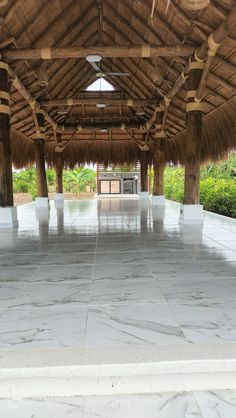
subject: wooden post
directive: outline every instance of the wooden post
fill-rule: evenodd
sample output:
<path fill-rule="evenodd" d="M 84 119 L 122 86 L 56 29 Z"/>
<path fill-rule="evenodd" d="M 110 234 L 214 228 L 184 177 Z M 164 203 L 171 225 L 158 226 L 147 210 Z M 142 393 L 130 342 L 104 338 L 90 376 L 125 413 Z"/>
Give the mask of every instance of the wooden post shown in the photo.
<path fill-rule="evenodd" d="M 96 181 L 97 195 L 101 194 L 100 193 L 99 186 L 99 164 L 97 161 L 97 170 L 96 177 Z"/>
<path fill-rule="evenodd" d="M 10 130 L 10 114 L 9 99 L 10 101 L 9 90 L 8 65 L 4 62 L 0 61 L 0 206 L 5 207 L 13 207 L 13 195 L 12 172 L 12 158 L 11 153 Z"/>
<path fill-rule="evenodd" d="M 58 193 L 63 194 L 63 157 L 61 151 L 60 153 L 56 153 L 56 193 Z"/>
<path fill-rule="evenodd" d="M 35 114 L 35 118 L 36 132 L 33 136 L 35 155 L 36 169 L 37 179 L 38 197 L 48 197 L 48 193 L 46 173 L 45 164 L 44 150 L 45 128 L 45 120 L 44 113 L 40 110 L 36 110 Z"/>
<path fill-rule="evenodd" d="M 187 154 L 185 166 L 185 176 L 184 199 L 184 204 L 191 205 L 198 205 L 200 201 L 200 162 L 201 154 L 202 132 L 202 115 L 204 103 L 194 101 L 194 100 L 199 83 L 201 79 L 204 64 L 199 62 L 192 62 L 189 69 L 190 69 L 188 81 L 188 91 L 187 98 L 188 96 L 187 113 L 187 124 L 188 138 L 186 146 L 186 154 Z"/>
<path fill-rule="evenodd" d="M 154 176 L 153 185 L 153 196 L 164 196 L 164 177 L 165 161 L 164 146 L 164 142 L 166 137 L 166 133 L 164 129 L 163 122 L 166 112 L 164 108 L 163 110 L 156 114 L 156 124 L 155 143 L 153 163 Z"/>
<path fill-rule="evenodd" d="M 154 166 L 153 164 L 154 171 L 153 190 L 153 196 L 163 196 L 164 194 L 164 170 L 165 166 L 164 163 L 162 163 L 160 159 L 156 159 L 155 157 L 154 162 Z"/>
<path fill-rule="evenodd" d="M 147 192 L 148 190 L 148 152 L 144 151 L 143 150 L 140 161 L 141 167 L 140 173 L 141 175 L 141 192 Z"/>

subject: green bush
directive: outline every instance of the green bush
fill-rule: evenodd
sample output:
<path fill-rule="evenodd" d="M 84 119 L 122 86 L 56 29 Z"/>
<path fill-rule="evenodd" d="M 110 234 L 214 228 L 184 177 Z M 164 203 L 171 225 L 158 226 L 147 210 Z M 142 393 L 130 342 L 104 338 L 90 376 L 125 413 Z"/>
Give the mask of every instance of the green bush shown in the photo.
<path fill-rule="evenodd" d="M 164 180 L 164 193 L 166 197 L 166 198 L 180 202 L 182 202 L 184 197 L 184 170 L 181 168 L 174 168 L 168 167 L 165 169 Z"/>
<path fill-rule="evenodd" d="M 34 198 L 37 196 L 36 177 L 36 172 L 35 168 L 29 168 L 31 169 L 22 170 L 21 172 L 13 173 L 13 189 L 14 193 L 27 193 L 31 194 L 32 198 Z"/>
<path fill-rule="evenodd" d="M 64 171 L 64 177 L 63 175 L 64 183 L 64 187 L 66 191 L 71 192 L 77 195 L 81 192 L 86 192 L 88 186 L 92 192 L 93 191 L 94 191 L 96 187 L 96 173 L 94 170 L 87 168 L 80 168 L 69 171 Z"/>
<path fill-rule="evenodd" d="M 206 210 L 231 217 L 236 218 L 236 155 L 234 154 L 226 161 L 222 161 L 217 164 L 210 164 L 201 169 L 200 196 L 200 201 L 204 208 Z M 167 167 L 165 171 L 164 180 L 165 184 L 164 188 L 165 196 L 169 199 L 174 200 L 179 202 L 183 202 L 184 194 L 184 169 L 182 168 Z"/>
<path fill-rule="evenodd" d="M 201 180 L 200 189 L 200 200 L 203 205 L 205 210 L 215 212 L 227 216 L 231 217 L 236 218 L 236 181 L 232 179 L 217 179 L 211 177 Z"/>

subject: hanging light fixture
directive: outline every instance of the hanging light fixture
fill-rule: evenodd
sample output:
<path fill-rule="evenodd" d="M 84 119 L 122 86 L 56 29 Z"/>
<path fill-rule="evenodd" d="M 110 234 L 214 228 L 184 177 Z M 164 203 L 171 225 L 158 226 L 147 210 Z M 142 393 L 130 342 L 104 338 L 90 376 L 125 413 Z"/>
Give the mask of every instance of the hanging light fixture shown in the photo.
<path fill-rule="evenodd" d="M 106 104 L 104 103 L 97 103 L 96 106 L 97 108 L 102 109 L 106 107 Z"/>
<path fill-rule="evenodd" d="M 184 8 L 191 11 L 197 11 L 207 7 L 210 3 L 210 0 L 180 0 L 180 5 Z"/>
<path fill-rule="evenodd" d="M 97 63 L 101 61 L 102 59 L 103 58 L 99 55 L 88 55 L 87 57 L 86 55 L 86 60 L 91 63 Z"/>

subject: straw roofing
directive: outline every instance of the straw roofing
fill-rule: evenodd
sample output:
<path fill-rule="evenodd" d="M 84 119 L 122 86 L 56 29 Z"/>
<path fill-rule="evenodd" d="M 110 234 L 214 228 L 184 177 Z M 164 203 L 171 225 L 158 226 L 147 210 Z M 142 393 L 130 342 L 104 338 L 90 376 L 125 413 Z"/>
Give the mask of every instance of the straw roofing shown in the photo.
<path fill-rule="evenodd" d="M 111 164 L 133 164 L 141 159 L 142 153 L 134 142 L 122 139 L 113 141 L 101 140 L 93 140 L 71 141 L 67 146 L 63 152 L 63 156 L 65 167 L 72 168 L 78 164 L 89 163 L 101 163 L 105 165 Z M 225 157 L 226 153 L 236 149 L 236 97 L 235 97 L 207 116 L 203 122 L 203 132 L 201 156 L 202 162 L 209 160 L 215 160 Z M 21 168 L 34 162 L 34 153 L 33 142 L 22 134 L 13 129 L 12 132 L 12 141 L 13 161 L 16 168 Z M 166 162 L 171 162 L 175 164 L 184 164 L 185 156 L 186 144 L 188 140 L 188 133 L 186 128 L 184 131 L 173 137 L 165 140 L 164 146 Z M 46 145 L 46 160 L 49 165 L 54 165 L 56 157 L 55 146 L 52 142 Z M 154 145 L 149 154 L 149 160 L 151 163 L 154 153 Z"/>
<path fill-rule="evenodd" d="M 201 151 L 201 158 L 202 162 L 209 160 L 216 160 L 225 157 L 226 153 L 231 151 L 236 150 L 236 97 L 235 97 L 207 116 L 203 122 L 203 133 Z M 165 149 L 166 161 L 176 164 L 177 163 L 184 164 L 186 146 L 188 139 L 188 132 L 186 128 L 184 131 L 178 134 L 173 139 L 167 139 L 165 143 Z"/>

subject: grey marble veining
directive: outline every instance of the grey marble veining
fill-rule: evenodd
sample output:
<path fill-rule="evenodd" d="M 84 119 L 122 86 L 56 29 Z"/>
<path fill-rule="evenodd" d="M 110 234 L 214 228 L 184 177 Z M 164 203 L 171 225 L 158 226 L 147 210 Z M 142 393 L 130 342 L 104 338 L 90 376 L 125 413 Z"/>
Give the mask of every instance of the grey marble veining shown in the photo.
<path fill-rule="evenodd" d="M 94 397 L 85 397 L 83 418 L 93 418 L 97 417 L 106 418 L 122 418 L 126 417 L 135 418 L 202 418 L 201 413 L 193 394 L 191 393 L 162 393 L 164 394 L 142 395 L 135 395 L 131 396 L 127 395 L 120 396 Z"/>
<path fill-rule="evenodd" d="M 150 303 L 148 304 L 131 304 L 95 305 L 91 305 L 89 309 L 88 316 L 86 336 L 86 345 L 105 346 L 129 344 L 152 344 L 185 343 L 185 338 L 182 330 L 172 314 L 167 304 Z"/>
<path fill-rule="evenodd" d="M 78 306 L 74 307 L 66 306 L 50 306 L 52 307 L 15 309 L 0 310 L 0 349 L 8 349 L 12 348 L 17 349 L 47 347 L 63 347 L 76 345 L 80 346 L 84 344 L 86 326 L 87 306 Z"/>
<path fill-rule="evenodd" d="M 206 213 L 204 226 L 180 226 L 179 221 L 179 204 L 167 201 L 165 211 L 138 200 L 106 199 L 107 200 L 72 201 L 64 202 L 64 209 L 56 209 L 52 201 L 50 213 L 36 214 L 33 203 L 18 208 L 19 229 L 10 232 L 0 231 L 0 349 L 39 347 L 94 346 L 112 346 L 132 344 L 154 344 L 225 343 L 236 342 L 236 221 Z"/>
<path fill-rule="evenodd" d="M 230 390 L 221 391 L 203 392 L 195 392 L 194 394 L 202 414 L 202 418 L 235 418 L 236 414 L 236 391 Z"/>

